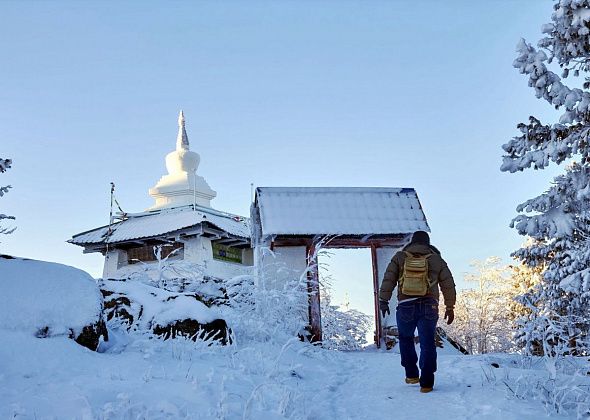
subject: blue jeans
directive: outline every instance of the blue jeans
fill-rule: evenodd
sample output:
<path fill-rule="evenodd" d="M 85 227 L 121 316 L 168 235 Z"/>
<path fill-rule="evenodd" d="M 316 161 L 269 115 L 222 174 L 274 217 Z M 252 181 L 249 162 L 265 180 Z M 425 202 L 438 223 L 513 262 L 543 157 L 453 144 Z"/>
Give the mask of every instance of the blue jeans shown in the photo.
<path fill-rule="evenodd" d="M 396 312 L 396 317 L 399 334 L 399 340 L 401 359 L 401 363 L 406 372 L 406 377 L 411 378 L 420 377 L 420 385 L 423 387 L 432 387 L 434 384 L 434 374 L 437 368 L 437 358 L 435 342 L 435 334 L 438 317 L 438 302 L 431 298 L 419 298 L 419 299 L 407 302 L 402 301 L 398 304 Z M 420 347 L 419 371 L 417 365 L 418 359 L 414 342 L 414 333 L 417 327 L 418 331 Z"/>

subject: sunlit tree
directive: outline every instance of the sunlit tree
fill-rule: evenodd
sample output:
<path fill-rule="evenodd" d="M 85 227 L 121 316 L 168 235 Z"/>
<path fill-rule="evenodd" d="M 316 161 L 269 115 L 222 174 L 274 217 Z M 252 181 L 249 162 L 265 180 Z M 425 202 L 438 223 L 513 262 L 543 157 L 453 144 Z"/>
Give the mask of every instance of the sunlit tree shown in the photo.
<path fill-rule="evenodd" d="M 444 326 L 447 333 L 461 344 L 472 354 L 478 354 L 509 351 L 514 348 L 513 337 L 513 318 L 509 308 L 516 294 L 511 282 L 510 268 L 502 263 L 499 257 L 491 257 L 483 261 L 473 261 L 472 266 L 474 271 L 465 276 L 466 282 L 474 287 L 459 292 L 455 308 L 455 322 L 449 326 Z"/>

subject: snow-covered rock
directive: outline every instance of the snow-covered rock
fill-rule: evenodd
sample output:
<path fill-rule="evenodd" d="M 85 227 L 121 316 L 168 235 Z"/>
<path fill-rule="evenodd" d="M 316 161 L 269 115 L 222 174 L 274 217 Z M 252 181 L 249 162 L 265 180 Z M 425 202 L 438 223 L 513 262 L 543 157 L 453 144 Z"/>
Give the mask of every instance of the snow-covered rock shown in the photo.
<path fill-rule="evenodd" d="M 139 281 L 127 280 L 101 280 L 100 285 L 101 291 L 105 299 L 105 308 L 108 322 L 115 327 L 122 326 L 130 332 L 152 332 L 165 338 L 174 338 L 178 335 L 190 337 L 194 339 L 207 337 L 219 340 L 226 344 L 228 329 L 226 324 L 214 306 L 208 307 L 212 304 L 195 293 L 182 293 L 165 290 Z"/>
<path fill-rule="evenodd" d="M 0 306 L 0 330 L 11 330 L 25 332 L 40 338 L 56 336 L 67 336 L 74 339 L 80 344 L 93 350 L 97 349 L 101 335 L 107 340 L 107 333 L 102 316 L 103 300 L 95 280 L 86 272 L 69 266 L 48 262 L 10 257 L 5 255 L 0 255 L 0 294 L 3 302 Z"/>
<path fill-rule="evenodd" d="M 226 321 L 219 318 L 207 323 L 201 323 L 193 319 L 187 318 L 179 320 L 171 321 L 165 324 L 155 324 L 153 330 L 154 334 L 161 336 L 165 339 L 174 338 L 178 336 L 187 337 L 194 341 L 198 339 L 219 341 L 222 345 L 232 341 L 228 334 L 228 329 Z"/>
<path fill-rule="evenodd" d="M 190 293 L 197 295 L 199 300 L 209 306 L 216 306 L 228 304 L 228 297 L 225 285 L 227 280 L 206 274 L 206 266 L 181 260 L 165 261 L 163 260 L 159 262 L 141 263 L 139 269 L 135 264 L 122 267 L 109 276 L 107 280 L 118 280 L 139 282 L 172 292 Z"/>

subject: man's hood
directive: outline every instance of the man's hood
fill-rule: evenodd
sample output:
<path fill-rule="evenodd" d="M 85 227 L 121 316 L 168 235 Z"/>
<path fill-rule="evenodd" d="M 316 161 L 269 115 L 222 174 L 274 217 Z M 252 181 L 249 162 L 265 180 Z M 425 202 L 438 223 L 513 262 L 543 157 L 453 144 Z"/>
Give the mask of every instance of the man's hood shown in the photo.
<path fill-rule="evenodd" d="M 440 255 L 440 251 L 435 247 L 433 245 L 429 245 L 418 243 L 410 243 L 402 250 L 417 254 L 423 255 L 430 254 L 434 253 Z"/>

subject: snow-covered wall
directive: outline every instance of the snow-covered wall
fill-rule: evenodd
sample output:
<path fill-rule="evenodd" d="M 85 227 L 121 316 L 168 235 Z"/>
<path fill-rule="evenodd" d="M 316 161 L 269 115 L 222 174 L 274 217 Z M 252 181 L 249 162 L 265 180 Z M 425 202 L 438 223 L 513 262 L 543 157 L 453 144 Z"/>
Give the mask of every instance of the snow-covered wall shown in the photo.
<path fill-rule="evenodd" d="M 168 262 L 173 263 L 177 261 L 182 263 L 195 264 L 202 267 L 205 275 L 226 279 L 241 275 L 251 275 L 253 270 L 253 250 L 248 248 L 242 251 L 243 260 L 242 264 L 217 260 L 213 258 L 212 241 L 208 238 L 197 236 L 183 241 L 184 247 L 182 258 L 176 257 L 170 257 Z M 105 259 L 103 274 L 103 279 L 116 278 L 126 278 L 136 273 L 157 270 L 158 263 L 156 261 L 134 264 L 128 264 L 127 252 L 123 250 L 116 249 L 109 251 Z"/>
<path fill-rule="evenodd" d="M 276 248 L 271 252 L 268 247 L 258 246 L 255 250 L 254 256 L 255 260 L 255 281 L 257 287 L 289 293 L 291 297 L 298 294 L 291 293 L 296 284 L 298 284 L 307 269 L 307 251 L 305 246 L 287 247 L 282 247 Z M 307 308 L 307 293 L 301 293 L 301 302 L 292 302 L 291 306 L 295 305 L 301 308 Z M 302 312 L 303 322 L 308 323 L 307 309 Z"/>
<path fill-rule="evenodd" d="M 391 259 L 395 254 L 402 247 L 384 247 L 382 248 L 377 248 L 377 263 L 379 283 L 380 288 L 382 282 L 385 271 Z M 396 325 L 395 313 L 395 309 L 397 305 L 397 293 L 394 292 L 391 299 L 389 303 L 390 309 L 390 314 L 383 319 L 382 324 L 383 327 L 392 326 Z"/>
<path fill-rule="evenodd" d="M 253 266 L 254 264 L 254 250 L 250 248 L 247 248 L 243 249 L 242 254 L 243 264 L 249 266 Z"/>
<path fill-rule="evenodd" d="M 200 264 L 204 264 L 209 261 L 213 259 L 211 241 L 209 238 L 205 238 L 198 236 L 184 241 L 184 261 Z"/>
<path fill-rule="evenodd" d="M 258 273 L 257 280 L 264 283 L 259 285 L 261 286 L 282 290 L 288 281 L 299 279 L 302 274 L 306 269 L 307 265 L 306 246 L 297 246 L 295 247 L 283 247 L 275 248 L 272 253 L 266 248 L 260 247 L 256 248 L 258 269 Z"/>
<path fill-rule="evenodd" d="M 209 238 L 199 237 L 194 237 L 185 242 L 185 250 L 184 257 L 185 261 L 202 265 L 205 267 L 205 273 L 211 276 L 226 279 L 241 275 L 251 275 L 253 262 L 252 249 L 245 249 L 243 252 L 242 264 L 217 260 L 213 258 L 212 242 Z"/>
<path fill-rule="evenodd" d="M 217 277 L 223 279 L 230 279 L 237 276 L 246 275 L 252 275 L 253 271 L 253 267 L 241 264 L 226 262 L 212 259 L 207 262 L 206 269 L 206 273 L 214 277 Z"/>
<path fill-rule="evenodd" d="M 118 249 L 113 249 L 108 252 L 105 257 L 103 272 L 103 278 L 112 278 L 119 269 L 127 265 L 127 255 L 126 251 Z"/>

